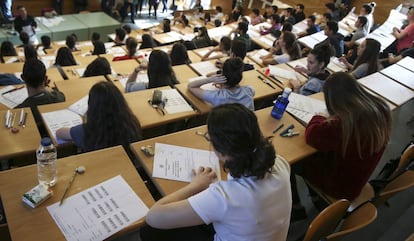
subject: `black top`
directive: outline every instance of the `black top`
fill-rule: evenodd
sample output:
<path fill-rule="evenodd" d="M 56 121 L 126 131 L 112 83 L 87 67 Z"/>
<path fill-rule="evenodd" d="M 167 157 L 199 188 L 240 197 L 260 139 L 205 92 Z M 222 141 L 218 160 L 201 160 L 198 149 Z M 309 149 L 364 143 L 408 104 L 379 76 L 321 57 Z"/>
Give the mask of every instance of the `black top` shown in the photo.
<path fill-rule="evenodd" d="M 40 105 L 54 103 L 63 102 L 65 101 L 65 97 L 63 93 L 59 91 L 55 90 L 51 91 L 44 91 L 32 96 L 30 96 L 24 100 L 21 104 L 19 104 L 16 108 L 30 107 Z"/>
<path fill-rule="evenodd" d="M 14 27 L 15 29 L 19 34 L 22 30 L 22 28 L 29 25 L 35 28 L 37 27 L 37 24 L 33 17 L 27 15 L 26 20 L 23 20 L 21 17 L 21 16 L 16 17 L 14 21 Z"/>

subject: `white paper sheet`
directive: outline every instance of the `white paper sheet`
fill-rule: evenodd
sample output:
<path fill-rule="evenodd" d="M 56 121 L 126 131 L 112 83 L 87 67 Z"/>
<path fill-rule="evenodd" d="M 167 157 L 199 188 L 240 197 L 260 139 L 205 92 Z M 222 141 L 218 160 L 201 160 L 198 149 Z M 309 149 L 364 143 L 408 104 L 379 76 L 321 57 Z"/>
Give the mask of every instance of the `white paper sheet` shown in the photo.
<path fill-rule="evenodd" d="M 269 65 L 268 67 L 270 71 L 270 75 L 272 75 L 276 77 L 279 77 L 287 79 L 297 79 L 297 78 L 295 70 L 292 69 L 291 71 L 278 67 L 274 65 Z"/>
<path fill-rule="evenodd" d="M 69 110 L 73 111 L 73 112 L 82 116 L 85 116 L 88 109 L 88 95 L 87 95 L 82 98 L 68 107 Z"/>
<path fill-rule="evenodd" d="M 15 108 L 18 104 L 14 103 L 16 102 L 11 101 L 8 99 L 3 97 L 2 93 L 4 93 L 15 88 L 14 86 L 10 85 L 5 87 L 1 89 L 0 90 L 0 103 L 1 103 L 6 106 L 10 109 L 11 109 Z"/>
<path fill-rule="evenodd" d="M 193 69 L 198 73 L 201 75 L 205 76 L 210 73 L 216 72 L 219 70 L 212 62 L 208 61 L 206 61 L 202 62 L 194 63 L 190 64 Z"/>
<path fill-rule="evenodd" d="M 56 131 L 61 128 L 63 127 L 67 127 L 69 128 L 77 125 L 82 124 L 82 120 L 80 116 L 77 114 L 67 109 L 63 109 L 63 110 L 54 111 L 52 112 L 42 113 L 42 116 L 47 127 L 50 131 L 58 144 L 62 144 L 66 142 L 66 141 L 59 139 L 56 138 Z"/>
<path fill-rule="evenodd" d="M 217 156 L 213 152 L 191 148 L 157 143 L 155 145 L 154 157 L 153 176 L 160 178 L 186 182 L 191 182 L 192 176 L 192 170 L 201 166 L 206 167 L 211 167 L 217 174 L 220 181 L 220 165 Z"/>
<path fill-rule="evenodd" d="M 325 102 L 311 97 L 302 95 L 295 93 L 291 93 L 289 97 L 289 103 L 286 109 L 288 112 L 300 120 L 307 124 L 315 114 L 320 113 L 327 113 L 326 105 Z"/>
<path fill-rule="evenodd" d="M 262 64 L 263 60 L 260 57 L 268 55 L 269 53 L 268 51 L 264 49 L 259 49 L 261 50 L 254 51 L 250 53 L 247 54 L 249 58 L 250 58 L 256 62 L 256 63 L 261 64 Z"/>
<path fill-rule="evenodd" d="M 167 112 L 167 113 L 172 114 L 190 111 L 193 111 L 193 109 L 186 101 L 177 90 L 178 89 L 170 89 L 168 90 L 162 90 L 162 98 L 166 100 L 166 104 L 164 108 Z"/>
<path fill-rule="evenodd" d="M 2 97 L 9 101 L 7 102 L 9 103 L 14 103 L 13 106 L 14 106 L 13 108 L 22 103 L 28 96 L 27 88 L 25 87 L 23 88 L 22 88 L 12 92 L 4 94 L 4 96 L 2 93 Z M 14 86 L 12 89 L 15 88 Z"/>
<path fill-rule="evenodd" d="M 103 240 L 107 238 L 145 216 L 148 211 L 148 207 L 143 202 L 120 175 L 117 176 L 72 196 L 64 200 L 64 203 L 60 206 L 56 203 L 47 207 L 48 211 L 67 240 L 72 241 L 85 240 L 94 241 Z"/>

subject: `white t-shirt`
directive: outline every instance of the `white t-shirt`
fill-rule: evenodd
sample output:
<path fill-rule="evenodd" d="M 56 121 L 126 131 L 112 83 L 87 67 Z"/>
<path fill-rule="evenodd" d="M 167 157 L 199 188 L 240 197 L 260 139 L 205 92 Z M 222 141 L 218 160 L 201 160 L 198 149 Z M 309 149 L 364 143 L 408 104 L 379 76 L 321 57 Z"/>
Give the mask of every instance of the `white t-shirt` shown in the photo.
<path fill-rule="evenodd" d="M 259 180 L 254 177 L 236 178 L 228 177 L 228 181 L 222 181 L 212 184 L 205 190 L 189 198 L 188 201 L 194 210 L 206 224 L 212 223 L 216 232 L 214 241 L 285 241 L 287 236 L 290 220 L 291 207 L 290 168 L 289 163 L 281 157 L 277 156 L 272 173 L 268 173 L 263 179 Z"/>
<path fill-rule="evenodd" d="M 286 63 L 290 61 L 290 55 L 286 53 L 279 55 L 274 55 L 274 59 L 278 64 L 282 64 Z"/>

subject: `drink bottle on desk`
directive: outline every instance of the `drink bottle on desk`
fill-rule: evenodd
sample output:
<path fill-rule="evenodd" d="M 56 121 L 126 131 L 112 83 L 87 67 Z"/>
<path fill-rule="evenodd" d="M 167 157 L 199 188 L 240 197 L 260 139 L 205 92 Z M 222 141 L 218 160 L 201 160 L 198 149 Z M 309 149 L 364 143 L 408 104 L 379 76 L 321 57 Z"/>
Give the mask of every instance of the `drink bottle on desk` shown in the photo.
<path fill-rule="evenodd" d="M 281 119 L 289 102 L 288 98 L 290 94 L 293 91 L 289 88 L 285 88 L 282 95 L 279 95 L 274 104 L 274 106 L 271 112 L 271 116 L 277 119 Z"/>
<path fill-rule="evenodd" d="M 37 160 L 38 176 L 39 183 L 43 183 L 53 187 L 57 181 L 57 152 L 56 148 L 48 137 L 46 137 L 41 139 L 41 144 L 37 150 L 36 153 Z"/>

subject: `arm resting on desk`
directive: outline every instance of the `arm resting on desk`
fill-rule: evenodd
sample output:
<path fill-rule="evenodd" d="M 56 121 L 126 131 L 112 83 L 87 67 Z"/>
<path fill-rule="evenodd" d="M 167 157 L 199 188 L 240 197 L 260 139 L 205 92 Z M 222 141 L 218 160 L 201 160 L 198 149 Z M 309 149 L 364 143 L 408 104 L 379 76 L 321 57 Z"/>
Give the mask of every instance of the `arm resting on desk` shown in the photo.
<path fill-rule="evenodd" d="M 146 221 L 150 226 L 161 229 L 167 229 L 192 226 L 203 224 L 203 221 L 192 208 L 187 198 L 196 194 L 206 189 L 217 177 L 215 172 L 210 168 L 206 168 L 200 167 L 199 169 L 193 178 L 192 182 L 183 188 L 159 200 L 149 211 L 146 217 Z"/>
<path fill-rule="evenodd" d="M 72 135 L 71 137 L 70 130 L 72 128 L 63 127 L 65 128 L 61 128 L 56 131 L 56 137 L 59 139 L 64 140 L 68 140 L 68 141 L 72 140 Z"/>

